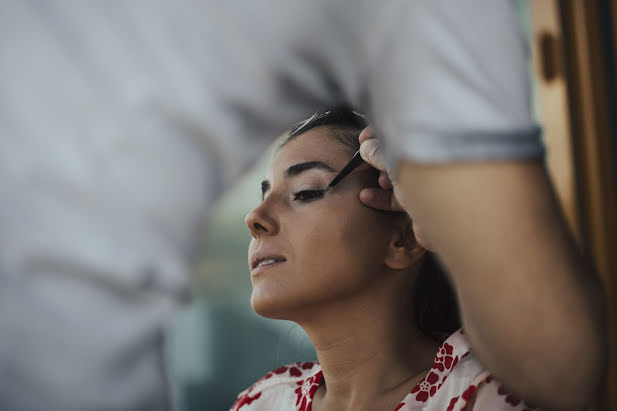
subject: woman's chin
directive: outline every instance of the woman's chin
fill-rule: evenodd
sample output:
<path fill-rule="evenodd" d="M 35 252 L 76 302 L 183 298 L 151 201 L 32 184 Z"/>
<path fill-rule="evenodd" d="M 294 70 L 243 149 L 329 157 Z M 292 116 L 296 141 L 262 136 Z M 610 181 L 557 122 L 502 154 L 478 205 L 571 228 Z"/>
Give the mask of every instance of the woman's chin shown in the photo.
<path fill-rule="evenodd" d="M 251 305 L 254 311 L 259 315 L 266 318 L 277 319 L 285 319 L 284 312 L 285 311 L 281 305 L 271 299 L 256 296 L 254 291 L 251 297 Z"/>
<path fill-rule="evenodd" d="M 256 290 L 254 290 L 251 296 L 251 305 L 254 311 L 259 315 L 266 318 L 288 320 L 292 320 L 293 315 L 292 313 L 297 311 L 302 307 L 298 307 L 297 299 L 286 299 L 279 296 L 264 295 Z"/>

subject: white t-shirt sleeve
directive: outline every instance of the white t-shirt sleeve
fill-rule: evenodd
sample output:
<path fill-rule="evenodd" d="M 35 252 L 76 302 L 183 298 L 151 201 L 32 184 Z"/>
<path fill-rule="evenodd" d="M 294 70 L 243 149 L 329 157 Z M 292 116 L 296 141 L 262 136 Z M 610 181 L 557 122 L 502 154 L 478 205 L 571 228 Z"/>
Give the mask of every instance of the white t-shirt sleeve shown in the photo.
<path fill-rule="evenodd" d="M 454 3 L 443 0 L 427 2 L 413 2 L 395 1 L 383 9 L 376 22 L 376 29 L 368 33 L 375 39 L 366 39 L 372 47 L 367 55 L 368 81 L 370 115 L 385 139 L 389 157 L 395 162 L 403 158 L 421 162 L 442 162 L 534 158 L 541 157 L 544 152 L 540 137 L 540 130 L 533 118 L 530 91 L 529 64 L 529 50 L 515 1 L 471 0 Z"/>

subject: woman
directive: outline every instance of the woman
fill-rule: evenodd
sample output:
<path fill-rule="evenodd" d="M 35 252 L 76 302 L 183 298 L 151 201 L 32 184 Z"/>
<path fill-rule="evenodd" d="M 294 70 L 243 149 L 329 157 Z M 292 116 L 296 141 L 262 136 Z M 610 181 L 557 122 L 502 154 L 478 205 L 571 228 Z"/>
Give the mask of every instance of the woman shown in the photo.
<path fill-rule="evenodd" d="M 361 188 L 377 186 L 378 172 L 367 166 L 361 166 L 329 191 L 323 190 L 359 147 L 358 135 L 366 125 L 363 117 L 344 107 L 317 114 L 294 128 L 279 150 L 262 185 L 263 199 L 260 205 L 247 215 L 246 223 L 253 237 L 249 249 L 249 263 L 253 288 L 251 303 L 257 313 L 267 318 L 293 320 L 305 329 L 315 348 L 319 363 L 305 362 L 284 366 L 269 373 L 238 396 L 232 410 L 395 410 L 530 409 L 529 405 L 508 393 L 472 355 L 459 322 L 454 295 L 433 257 L 417 241 L 408 214 L 383 212 L 363 206 L 358 197 Z"/>

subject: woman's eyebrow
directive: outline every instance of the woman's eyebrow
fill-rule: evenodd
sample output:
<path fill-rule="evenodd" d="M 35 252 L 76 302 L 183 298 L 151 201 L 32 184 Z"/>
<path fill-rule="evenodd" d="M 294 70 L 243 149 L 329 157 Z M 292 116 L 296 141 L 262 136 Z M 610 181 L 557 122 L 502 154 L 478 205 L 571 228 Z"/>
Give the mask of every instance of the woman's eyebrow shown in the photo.
<path fill-rule="evenodd" d="M 291 166 L 287 169 L 285 173 L 285 177 L 288 178 L 296 176 L 305 171 L 313 169 L 319 169 L 334 173 L 337 171 L 326 163 L 319 161 L 310 161 L 296 164 Z M 263 180 L 261 183 L 262 199 L 266 192 L 271 188 L 271 183 L 267 180 Z"/>
<path fill-rule="evenodd" d="M 320 161 L 312 161 L 308 162 L 300 163 L 290 166 L 286 171 L 285 176 L 289 178 L 297 175 L 305 171 L 312 169 L 318 169 L 325 170 L 331 172 L 337 172 L 332 167 L 325 163 Z"/>

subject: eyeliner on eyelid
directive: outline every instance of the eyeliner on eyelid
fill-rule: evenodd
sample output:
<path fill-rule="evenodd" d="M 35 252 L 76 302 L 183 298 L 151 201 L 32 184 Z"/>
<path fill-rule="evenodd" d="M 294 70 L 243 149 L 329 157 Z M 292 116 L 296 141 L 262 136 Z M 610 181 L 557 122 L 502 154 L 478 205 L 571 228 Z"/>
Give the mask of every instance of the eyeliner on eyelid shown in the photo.
<path fill-rule="evenodd" d="M 295 193 L 293 195 L 294 200 L 300 201 L 303 202 L 307 202 L 318 199 L 324 196 L 325 190 L 321 189 L 317 189 L 319 190 L 302 190 Z"/>

